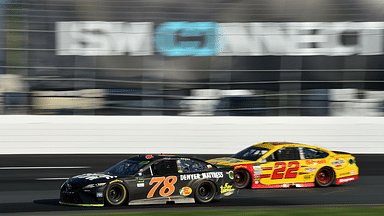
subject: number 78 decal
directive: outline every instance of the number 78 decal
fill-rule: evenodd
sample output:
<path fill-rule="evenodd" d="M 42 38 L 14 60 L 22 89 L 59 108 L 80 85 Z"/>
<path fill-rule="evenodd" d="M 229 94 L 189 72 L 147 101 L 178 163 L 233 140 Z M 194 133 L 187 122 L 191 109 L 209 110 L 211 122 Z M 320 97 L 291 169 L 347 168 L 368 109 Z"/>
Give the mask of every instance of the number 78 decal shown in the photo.
<path fill-rule="evenodd" d="M 163 177 L 156 177 L 152 178 L 149 184 L 151 185 L 155 183 L 156 181 L 156 183 L 149 192 L 147 196 L 147 198 L 150 198 L 154 196 L 154 194 L 159 187 L 164 181 L 164 186 L 161 188 L 159 192 L 160 196 L 168 196 L 174 193 L 175 189 L 175 187 L 174 185 L 177 181 L 177 177 L 175 176 L 168 176 L 167 178 Z"/>
<path fill-rule="evenodd" d="M 288 167 L 289 167 L 285 173 L 285 177 L 284 175 L 284 171 L 285 171 L 287 167 L 285 162 L 277 162 L 279 163 L 275 163 L 275 169 L 272 175 L 271 179 L 280 179 L 287 178 L 285 179 L 292 178 L 296 178 L 297 174 L 297 172 L 295 172 L 299 169 L 300 165 L 299 162 L 290 162 L 288 163 Z"/>

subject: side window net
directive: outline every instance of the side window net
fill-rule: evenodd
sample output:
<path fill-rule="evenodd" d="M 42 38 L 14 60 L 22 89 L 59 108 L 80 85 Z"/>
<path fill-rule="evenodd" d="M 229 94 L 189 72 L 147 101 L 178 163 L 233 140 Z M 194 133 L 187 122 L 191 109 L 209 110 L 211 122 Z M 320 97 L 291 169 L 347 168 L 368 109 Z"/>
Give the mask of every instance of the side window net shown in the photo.
<path fill-rule="evenodd" d="M 328 153 L 325 152 L 320 150 L 309 148 L 303 148 L 304 155 L 305 159 L 317 159 L 324 158 L 328 156 Z"/>
<path fill-rule="evenodd" d="M 207 169 L 207 167 L 206 165 L 201 163 L 197 161 L 191 160 L 180 160 L 181 164 L 181 169 L 183 173 L 199 172 L 203 171 Z"/>

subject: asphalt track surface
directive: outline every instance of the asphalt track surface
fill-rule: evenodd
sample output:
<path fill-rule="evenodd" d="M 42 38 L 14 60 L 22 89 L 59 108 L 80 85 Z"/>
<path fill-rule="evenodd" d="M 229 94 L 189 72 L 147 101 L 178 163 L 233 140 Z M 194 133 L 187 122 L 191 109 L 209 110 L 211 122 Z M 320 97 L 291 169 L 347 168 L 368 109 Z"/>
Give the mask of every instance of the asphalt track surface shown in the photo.
<path fill-rule="evenodd" d="M 175 204 L 108 207 L 87 207 L 63 206 L 58 204 L 60 186 L 67 178 L 78 174 L 101 171 L 130 156 L 128 155 L 0 155 L 0 215 L 53 215 L 91 213 L 146 211 L 171 211 L 209 209 L 247 209 L 294 208 L 329 207 L 361 207 L 384 206 L 384 155 L 355 155 L 360 169 L 360 176 L 358 180 L 341 185 L 323 188 L 256 189 L 250 189 L 240 190 L 239 193 L 209 204 Z M 199 155 L 205 159 L 217 157 L 222 155 Z"/>

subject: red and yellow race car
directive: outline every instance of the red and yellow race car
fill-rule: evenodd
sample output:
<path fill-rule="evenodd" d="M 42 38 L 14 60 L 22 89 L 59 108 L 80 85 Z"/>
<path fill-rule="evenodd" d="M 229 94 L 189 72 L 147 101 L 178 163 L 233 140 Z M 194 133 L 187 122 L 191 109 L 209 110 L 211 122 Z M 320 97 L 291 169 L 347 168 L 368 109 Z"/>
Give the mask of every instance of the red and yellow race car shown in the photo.
<path fill-rule="evenodd" d="M 294 143 L 280 142 L 262 142 L 251 146 L 239 152 L 231 157 L 217 158 L 206 161 L 215 165 L 226 165 L 233 166 L 235 170 L 234 176 L 236 188 L 276 188 L 299 187 L 311 187 L 318 186 L 325 187 L 334 184 L 338 185 L 358 179 L 359 168 L 353 155 L 343 152 L 330 151 L 322 148 L 308 145 Z"/>

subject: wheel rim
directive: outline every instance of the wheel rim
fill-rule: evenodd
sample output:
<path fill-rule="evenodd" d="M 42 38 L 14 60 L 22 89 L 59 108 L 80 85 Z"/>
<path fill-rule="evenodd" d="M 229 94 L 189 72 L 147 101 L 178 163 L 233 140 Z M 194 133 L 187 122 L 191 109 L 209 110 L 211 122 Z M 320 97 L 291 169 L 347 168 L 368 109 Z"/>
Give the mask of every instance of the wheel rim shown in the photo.
<path fill-rule="evenodd" d="M 317 176 L 318 182 L 322 184 L 326 184 L 330 182 L 332 179 L 332 174 L 330 170 L 328 169 L 322 169 L 318 172 Z"/>
<path fill-rule="evenodd" d="M 242 171 L 239 171 L 235 172 L 234 176 L 235 184 L 238 185 L 243 185 L 246 181 L 246 176 L 245 172 L 241 170 Z"/>
<path fill-rule="evenodd" d="M 202 183 L 204 184 L 200 186 L 198 190 L 199 197 L 204 200 L 208 200 L 212 197 L 213 189 L 210 184 L 204 183 Z"/>
<path fill-rule="evenodd" d="M 123 196 L 123 192 L 121 188 L 117 186 L 113 187 L 108 191 L 108 197 L 110 201 L 116 203 L 120 202 Z"/>

